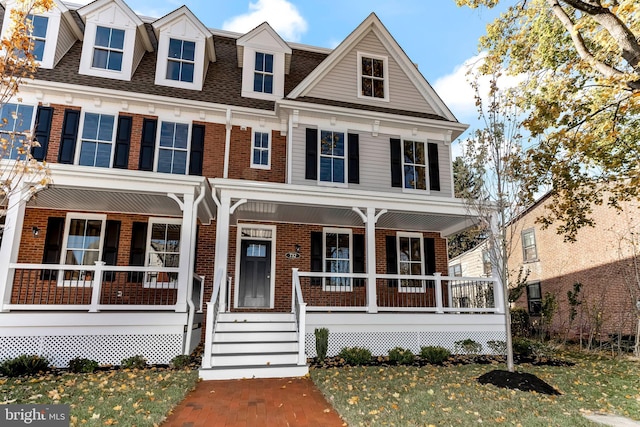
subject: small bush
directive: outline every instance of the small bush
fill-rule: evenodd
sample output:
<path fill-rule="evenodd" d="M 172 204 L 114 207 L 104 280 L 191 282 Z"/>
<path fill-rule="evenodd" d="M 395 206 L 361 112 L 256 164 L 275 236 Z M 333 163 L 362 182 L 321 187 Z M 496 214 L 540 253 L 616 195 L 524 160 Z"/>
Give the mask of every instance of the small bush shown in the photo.
<path fill-rule="evenodd" d="M 121 367 L 125 369 L 143 369 L 148 366 L 147 361 L 142 355 L 137 355 L 127 358 L 123 359 L 121 362 Z"/>
<path fill-rule="evenodd" d="M 487 341 L 488 348 L 495 354 L 500 355 L 506 355 L 507 351 L 506 341 L 493 340 Z"/>
<path fill-rule="evenodd" d="M 322 362 L 326 357 L 327 352 L 328 348 L 328 344 L 329 330 L 326 328 L 316 328 L 314 332 L 315 336 L 316 344 L 316 351 L 318 360 Z"/>
<path fill-rule="evenodd" d="M 372 356 L 371 352 L 367 349 L 362 347 L 345 347 L 340 351 L 339 356 L 340 358 L 344 359 L 347 364 L 355 366 L 370 363 Z"/>
<path fill-rule="evenodd" d="M 47 372 L 50 368 L 50 361 L 46 358 L 41 356 L 24 354 L 11 359 L 7 359 L 0 364 L 0 374 L 9 377 L 17 377 L 37 374 L 41 372 Z"/>
<path fill-rule="evenodd" d="M 515 355 L 522 357 L 531 357 L 533 353 L 532 343 L 533 343 L 530 339 L 519 337 L 515 337 L 512 342 L 514 356 Z"/>
<path fill-rule="evenodd" d="M 77 357 L 69 361 L 68 367 L 70 372 L 75 373 L 92 373 L 99 367 L 99 363 L 97 361 L 85 358 Z"/>
<path fill-rule="evenodd" d="M 388 354 L 390 362 L 394 362 L 398 364 L 410 364 L 414 362 L 415 356 L 412 351 L 408 349 L 404 349 L 400 347 L 396 347 L 391 349 Z"/>
<path fill-rule="evenodd" d="M 511 326 L 512 334 L 517 337 L 526 337 L 530 336 L 531 332 L 530 322 L 529 315 L 526 309 L 520 308 L 513 308 L 510 313 L 511 319 Z"/>
<path fill-rule="evenodd" d="M 479 343 L 469 338 L 468 339 L 457 341 L 455 343 L 455 349 L 458 354 L 478 355 L 482 352 L 483 346 Z"/>
<path fill-rule="evenodd" d="M 173 357 L 170 362 L 170 368 L 173 369 L 179 370 L 183 369 L 187 367 L 192 363 L 192 359 L 190 355 L 178 355 L 174 357 Z"/>
<path fill-rule="evenodd" d="M 451 355 L 450 351 L 443 347 L 437 346 L 422 346 L 420 353 L 421 358 L 429 363 L 434 364 L 441 364 L 448 359 Z"/>

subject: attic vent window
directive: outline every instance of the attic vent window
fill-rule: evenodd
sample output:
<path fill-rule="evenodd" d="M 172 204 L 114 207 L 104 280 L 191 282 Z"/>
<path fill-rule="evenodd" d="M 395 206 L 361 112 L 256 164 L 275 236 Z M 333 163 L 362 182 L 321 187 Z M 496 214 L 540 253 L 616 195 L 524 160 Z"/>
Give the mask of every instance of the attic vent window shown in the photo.
<path fill-rule="evenodd" d="M 195 43 L 191 41 L 186 41 L 171 38 L 169 45 L 168 60 L 166 78 L 170 80 L 193 83 L 194 79 L 195 53 Z"/>
<path fill-rule="evenodd" d="M 384 61 L 380 59 L 362 56 L 361 61 L 362 59 L 362 77 L 361 92 L 362 96 L 378 98 L 385 98 L 385 90 L 384 88 L 385 84 Z"/>
<path fill-rule="evenodd" d="M 259 52 L 256 52 L 254 79 L 254 91 L 271 94 L 273 93 L 273 55 Z"/>
<path fill-rule="evenodd" d="M 92 67 L 109 70 L 122 71 L 122 64 L 124 49 L 124 30 L 115 29 L 99 26 L 97 26 L 93 56 Z"/>

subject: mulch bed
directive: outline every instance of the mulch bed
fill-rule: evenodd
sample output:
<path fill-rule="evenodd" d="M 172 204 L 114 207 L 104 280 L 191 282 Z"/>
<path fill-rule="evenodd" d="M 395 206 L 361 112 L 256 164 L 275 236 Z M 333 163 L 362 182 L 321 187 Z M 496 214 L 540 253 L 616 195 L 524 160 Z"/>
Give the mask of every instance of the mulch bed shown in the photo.
<path fill-rule="evenodd" d="M 522 391 L 527 391 L 550 395 L 558 395 L 562 394 L 543 380 L 532 374 L 521 372 L 511 372 L 503 370 L 493 370 L 478 377 L 478 382 L 482 384 L 491 384 L 498 387 L 510 389 L 516 389 Z"/>

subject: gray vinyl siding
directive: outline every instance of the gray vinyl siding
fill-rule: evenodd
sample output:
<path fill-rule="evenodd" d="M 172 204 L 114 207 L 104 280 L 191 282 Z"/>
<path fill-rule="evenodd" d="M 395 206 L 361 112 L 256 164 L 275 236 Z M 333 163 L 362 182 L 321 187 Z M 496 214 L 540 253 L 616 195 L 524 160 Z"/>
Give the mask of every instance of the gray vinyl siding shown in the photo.
<path fill-rule="evenodd" d="M 402 193 L 404 189 L 391 186 L 390 145 L 389 140 L 398 136 L 379 134 L 375 138 L 370 133 L 354 132 L 359 134 L 360 184 L 348 184 L 348 188 L 378 192 L 382 190 L 391 193 Z M 317 181 L 305 179 L 305 144 L 307 127 L 315 127 L 300 124 L 297 128 L 293 128 L 292 173 L 292 184 L 317 186 Z M 438 143 L 441 191 L 431 191 L 431 196 L 452 197 L 451 176 L 451 166 L 449 162 L 449 146 L 437 141 L 429 141 Z"/>
<path fill-rule="evenodd" d="M 132 73 L 135 73 L 136 70 L 145 53 L 144 42 L 143 44 L 142 37 L 139 31 L 136 31 L 136 35 L 134 51 Z M 158 58 L 160 58 L 161 53 L 158 53 Z"/>
<path fill-rule="evenodd" d="M 76 36 L 72 30 L 70 26 L 64 17 L 62 17 L 60 22 L 60 26 L 54 59 L 54 66 L 58 64 L 58 63 L 62 58 L 69 50 L 77 40 Z"/>
<path fill-rule="evenodd" d="M 423 97 L 373 32 L 369 32 L 334 68 L 329 71 L 322 81 L 313 87 L 308 96 L 352 103 L 359 103 L 409 111 L 419 111 L 425 113 L 437 114 Z M 359 52 L 383 56 L 387 56 L 389 75 L 385 82 L 389 85 L 389 102 L 375 99 L 358 98 L 357 88 L 358 74 L 357 56 Z"/>

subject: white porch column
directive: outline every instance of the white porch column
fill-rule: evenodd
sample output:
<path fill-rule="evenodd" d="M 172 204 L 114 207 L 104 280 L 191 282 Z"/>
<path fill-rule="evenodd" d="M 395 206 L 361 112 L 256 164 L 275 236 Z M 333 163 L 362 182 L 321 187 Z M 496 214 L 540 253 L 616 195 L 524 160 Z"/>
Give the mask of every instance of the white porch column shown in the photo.
<path fill-rule="evenodd" d="M 195 237 L 193 234 L 193 228 L 192 223 L 194 216 L 193 216 L 194 194 L 184 193 L 181 207 L 183 215 L 182 217 L 180 247 L 179 270 L 178 276 L 183 279 L 179 281 L 179 285 L 177 291 L 176 312 L 187 312 L 187 298 L 188 290 L 191 286 L 193 272 L 191 262 L 191 253 Z"/>
<path fill-rule="evenodd" d="M 5 223 L 0 250 L 0 299 L 0 311 L 8 311 L 4 305 L 10 303 L 14 274 L 15 272 L 9 268 L 9 264 L 17 262 L 20 244 L 26 206 L 25 193 L 22 191 L 15 191 L 8 199 L 7 209 L 5 219 Z"/>
<path fill-rule="evenodd" d="M 375 208 L 369 207 L 368 206 L 366 214 L 366 262 L 367 266 L 366 270 L 368 275 L 367 280 L 367 293 L 368 313 L 378 313 L 377 298 L 376 273 L 377 273 L 376 266 L 375 226 L 378 218 L 376 217 Z"/>
<path fill-rule="evenodd" d="M 229 233 L 231 197 L 225 193 L 221 194 L 220 206 L 218 210 L 216 229 L 215 254 L 214 261 L 214 277 L 218 277 L 218 271 L 222 269 L 222 279 L 220 291 L 220 311 L 226 311 L 227 291 L 227 266 L 229 243 Z"/>

